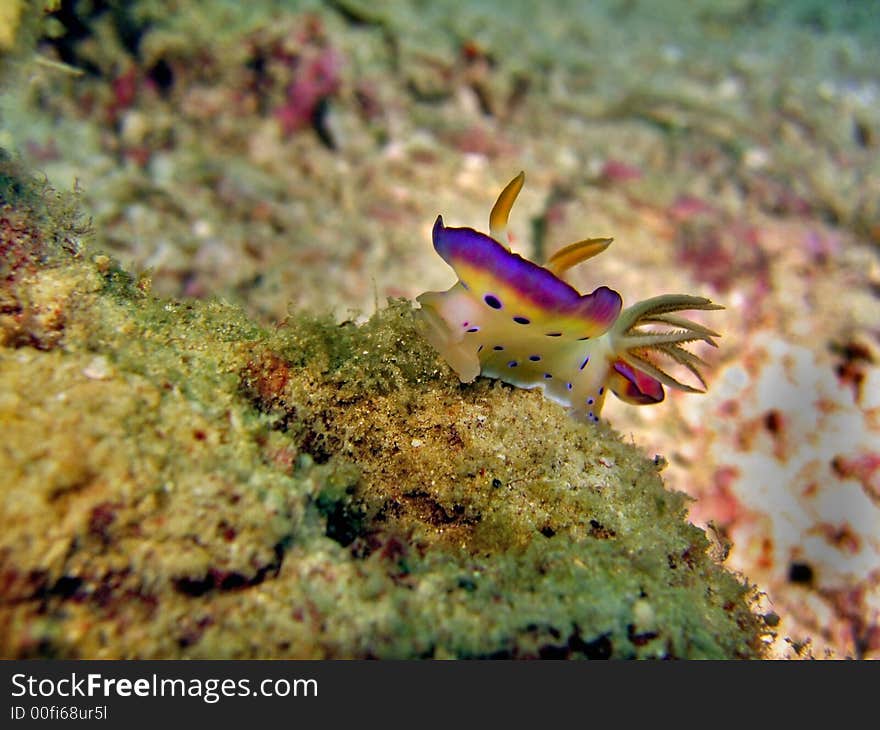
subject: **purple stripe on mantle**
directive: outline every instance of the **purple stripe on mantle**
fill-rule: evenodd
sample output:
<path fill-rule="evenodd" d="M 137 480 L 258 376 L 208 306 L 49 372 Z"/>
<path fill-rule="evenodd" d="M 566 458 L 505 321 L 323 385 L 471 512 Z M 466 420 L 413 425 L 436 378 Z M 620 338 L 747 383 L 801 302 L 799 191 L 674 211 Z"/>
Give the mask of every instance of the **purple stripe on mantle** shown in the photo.
<path fill-rule="evenodd" d="M 444 226 L 442 217 L 438 216 L 433 229 L 433 241 L 435 250 L 454 270 L 456 262 L 464 262 L 476 268 L 486 271 L 517 291 L 522 296 L 548 312 L 585 318 L 604 330 L 612 324 L 619 314 L 622 304 L 621 296 L 615 291 L 603 285 L 590 294 L 584 295 L 546 269 L 510 251 L 489 236 L 467 227 L 456 228 Z"/>

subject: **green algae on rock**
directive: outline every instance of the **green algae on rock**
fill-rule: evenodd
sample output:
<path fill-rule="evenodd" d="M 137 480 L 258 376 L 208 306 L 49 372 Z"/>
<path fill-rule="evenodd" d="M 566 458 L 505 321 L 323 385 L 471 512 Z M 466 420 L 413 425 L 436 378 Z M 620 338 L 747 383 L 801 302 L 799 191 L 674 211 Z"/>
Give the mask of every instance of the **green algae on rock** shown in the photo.
<path fill-rule="evenodd" d="M 760 657 L 762 625 L 749 609 L 750 589 L 709 558 L 704 533 L 685 522 L 685 497 L 665 490 L 655 465 L 604 425 L 579 425 L 538 395 L 484 380 L 463 387 L 416 332 L 410 303 L 396 300 L 361 325 L 296 314 L 273 331 L 261 330 L 238 309 L 221 303 L 160 300 L 107 260 L 41 235 L 41 212 L 23 205 L 14 209 L 29 237 L 0 241 L 4 264 L 0 349 L 0 524 L 0 656 L 9 657 L 171 658 L 364 657 Z M 48 251 L 22 265 L 10 261 L 10 254 L 39 238 Z"/>

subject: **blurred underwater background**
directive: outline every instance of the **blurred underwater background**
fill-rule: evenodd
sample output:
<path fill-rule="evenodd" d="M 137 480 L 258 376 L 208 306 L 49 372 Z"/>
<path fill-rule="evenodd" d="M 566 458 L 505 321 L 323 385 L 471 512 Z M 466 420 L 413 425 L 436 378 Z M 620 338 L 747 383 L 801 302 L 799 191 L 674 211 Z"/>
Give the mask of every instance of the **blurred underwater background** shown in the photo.
<path fill-rule="evenodd" d="M 880 657 L 880 4 L 872 0 L 729 0 L 367 1 L 0 0 L 0 421 L 6 442 L 0 454 L 0 652 L 3 656 L 396 657 Z M 412 329 L 402 300 L 452 285 L 456 277 L 430 246 L 433 221 L 483 230 L 498 191 L 522 169 L 527 182 L 508 223 L 513 250 L 540 263 L 570 241 L 608 235 L 613 245 L 567 276 L 578 292 L 609 285 L 627 304 L 668 292 L 705 296 L 726 307 L 699 320 L 722 334 L 718 347 L 697 350 L 709 363 L 706 395 L 673 392 L 651 408 L 608 402 L 601 427 L 569 425 L 560 407 L 494 382 L 462 385 Z"/>

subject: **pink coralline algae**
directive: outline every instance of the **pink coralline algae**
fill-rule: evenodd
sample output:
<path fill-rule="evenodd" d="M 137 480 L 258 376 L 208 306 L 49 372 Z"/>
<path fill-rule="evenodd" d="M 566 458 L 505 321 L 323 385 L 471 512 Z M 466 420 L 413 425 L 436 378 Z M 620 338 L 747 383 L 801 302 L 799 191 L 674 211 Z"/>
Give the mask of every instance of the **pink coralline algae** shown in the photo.
<path fill-rule="evenodd" d="M 342 57 L 333 47 L 326 47 L 319 50 L 315 57 L 298 59 L 294 78 L 287 88 L 285 102 L 274 113 L 279 121 L 283 135 L 287 137 L 295 132 L 312 125 L 323 103 L 337 92 L 340 86 L 340 72 L 342 65 Z"/>
<path fill-rule="evenodd" d="M 691 220 L 700 216 L 708 216 L 716 213 L 714 206 L 701 198 L 694 196 L 685 194 L 679 196 L 669 207 L 667 211 L 670 217 L 677 222 L 682 222 Z"/>
<path fill-rule="evenodd" d="M 718 292 L 728 292 L 733 286 L 735 280 L 741 277 L 751 281 L 756 296 L 765 292 L 769 286 L 768 260 L 761 246 L 761 236 L 757 227 L 737 221 L 701 221 L 698 217 L 690 221 L 687 216 L 680 224 L 675 243 L 675 257 L 678 262 L 689 268 L 697 281 L 711 285 Z M 686 209 L 696 206 L 681 206 Z"/>
<path fill-rule="evenodd" d="M 714 519 L 733 542 L 729 565 L 767 587 L 768 596 L 779 614 L 797 613 L 800 627 L 787 626 L 785 632 L 804 631 L 813 636 L 815 650 L 820 651 L 822 636 L 854 657 L 880 657 L 880 399 L 880 369 L 865 361 L 861 397 L 837 377 L 832 363 L 805 348 L 787 342 L 768 332 L 753 334 L 745 356 L 719 373 L 700 418 L 716 424 L 699 448 L 703 456 L 715 465 L 714 484 L 691 517 Z M 700 423 L 692 422 L 696 434 Z"/>
<path fill-rule="evenodd" d="M 600 178 L 603 182 L 610 183 L 625 183 L 641 179 L 643 176 L 642 170 L 637 166 L 615 159 L 608 159 L 603 165 L 600 172 Z"/>
<path fill-rule="evenodd" d="M 139 81 L 138 69 L 134 66 L 132 66 L 111 81 L 112 95 L 112 99 L 108 109 L 108 115 L 111 121 L 115 121 L 119 116 L 122 111 L 131 107 L 135 103 L 138 91 Z"/>

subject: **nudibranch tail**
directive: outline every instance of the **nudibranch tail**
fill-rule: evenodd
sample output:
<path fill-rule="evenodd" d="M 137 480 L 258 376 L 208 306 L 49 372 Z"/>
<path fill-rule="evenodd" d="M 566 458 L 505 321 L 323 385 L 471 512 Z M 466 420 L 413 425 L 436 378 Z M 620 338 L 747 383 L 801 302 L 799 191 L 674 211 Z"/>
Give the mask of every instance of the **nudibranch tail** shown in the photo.
<path fill-rule="evenodd" d="M 655 361 L 666 357 L 690 372 L 706 388 L 701 369 L 707 364 L 684 346 L 700 340 L 715 346 L 716 331 L 675 314 L 680 311 L 722 309 L 708 299 L 685 295 L 666 295 L 643 301 L 623 311 L 619 293 L 605 286 L 583 295 L 560 277 L 563 272 L 607 249 L 612 238 L 590 238 L 559 249 L 543 267 L 510 251 L 506 244 L 509 213 L 524 183 L 522 172 L 502 190 L 490 215 L 490 236 L 470 228 L 447 227 L 439 215 L 432 232 L 435 251 L 455 270 L 459 280 L 447 291 L 420 294 L 419 328 L 464 383 L 483 374 L 522 388 L 541 388 L 547 397 L 562 404 L 579 420 L 598 421 L 608 391 L 633 404 L 654 404 L 664 400 L 664 385 L 691 392 L 701 391 L 674 378 Z"/>
<path fill-rule="evenodd" d="M 525 175 L 522 171 L 502 190 L 491 211 L 489 221 L 491 237 L 509 249 L 505 242 L 507 238 L 507 227 L 510 211 L 524 184 Z"/>

